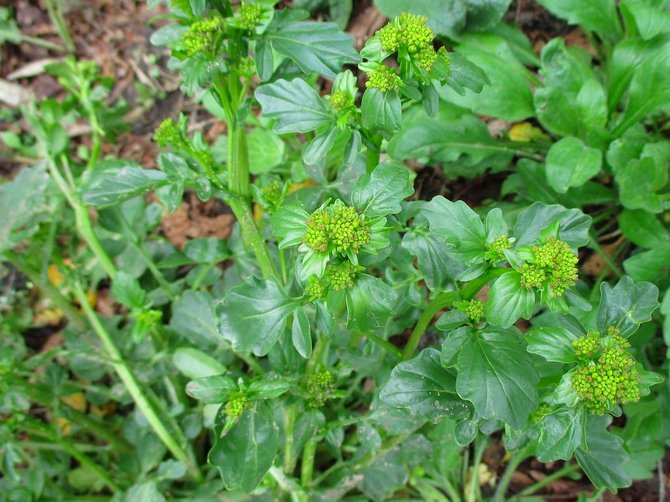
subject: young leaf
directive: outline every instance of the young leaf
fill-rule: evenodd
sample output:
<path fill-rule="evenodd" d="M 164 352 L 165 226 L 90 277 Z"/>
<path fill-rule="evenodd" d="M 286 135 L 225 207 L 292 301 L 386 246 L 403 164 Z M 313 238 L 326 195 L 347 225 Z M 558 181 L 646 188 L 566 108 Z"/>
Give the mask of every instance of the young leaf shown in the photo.
<path fill-rule="evenodd" d="M 534 291 L 525 287 L 521 283 L 521 274 L 515 271 L 511 271 L 505 273 L 494 282 L 489 291 L 489 298 L 485 305 L 485 316 L 487 321 L 496 326 L 507 328 L 511 326 L 521 318 L 526 319 L 530 319 L 534 311 L 536 296 Z"/>
<path fill-rule="evenodd" d="M 444 237 L 448 243 L 455 248 L 457 254 L 462 255 L 467 262 L 472 262 L 482 258 L 486 248 L 486 232 L 485 227 L 480 217 L 462 201 L 452 202 L 441 196 L 437 196 L 422 207 L 421 214 L 428 220 L 431 231 Z"/>
<path fill-rule="evenodd" d="M 276 118 L 274 130 L 279 133 L 302 132 L 309 132 L 332 122 L 334 118 L 328 110 L 319 94 L 308 84 L 304 80 L 297 78 L 291 81 L 281 79 L 269 84 L 262 85 L 256 91 L 255 95 L 262 107 L 264 115 L 270 118 Z"/>
<path fill-rule="evenodd" d="M 402 362 L 394 368 L 389 379 L 381 389 L 379 396 L 382 401 L 391 406 L 408 409 L 411 414 L 427 420 L 431 420 L 442 416 L 461 417 L 467 414 L 468 408 L 467 404 L 461 401 L 455 390 L 455 379 L 453 373 L 442 366 L 440 362 L 440 354 L 438 350 L 429 348 L 422 351 L 418 356 L 411 360 Z"/>
<path fill-rule="evenodd" d="M 389 323 L 393 316 L 393 308 L 398 296 L 394 289 L 381 279 L 365 274 L 360 274 L 355 280 L 354 286 L 346 291 L 346 303 L 348 315 L 347 327 L 354 327 L 364 333 L 374 331 L 384 327 Z"/>
<path fill-rule="evenodd" d="M 306 165 L 315 165 L 325 157 L 334 144 L 338 131 L 337 127 L 332 126 L 325 131 L 315 136 L 307 145 L 303 151 L 302 157 L 303 161 Z"/>
<path fill-rule="evenodd" d="M 565 193 L 571 187 L 581 185 L 600 172 L 602 161 L 602 154 L 600 150 L 588 147 L 579 138 L 567 137 L 552 145 L 547 155 L 546 162 L 547 179 L 550 185 L 559 193 Z"/>
<path fill-rule="evenodd" d="M 227 294 L 223 303 L 220 327 L 221 334 L 232 343 L 236 351 L 251 351 L 257 356 L 264 356 L 270 351 L 286 328 L 286 320 L 296 307 L 296 301 L 285 294 L 278 284 L 273 280 L 261 281 L 253 277 L 248 283 L 241 284 L 231 289 Z"/>
<path fill-rule="evenodd" d="M 144 169 L 136 165 L 126 165 L 120 168 L 116 167 L 95 172 L 84 188 L 83 193 L 84 201 L 98 208 L 114 205 L 147 192 L 167 185 L 169 181 L 165 173 L 161 171 Z"/>
<path fill-rule="evenodd" d="M 571 342 L 579 337 L 569 330 L 558 326 L 535 326 L 526 332 L 525 337 L 528 344 L 527 348 L 528 352 L 542 356 L 548 361 L 567 363 L 572 363 L 576 361 L 575 352 L 571 344 Z"/>
<path fill-rule="evenodd" d="M 429 288 L 434 290 L 445 288 L 449 280 L 459 276 L 464 270 L 462 263 L 450 255 L 445 238 L 439 234 L 423 231 L 414 231 L 405 233 L 402 242 L 402 247 L 408 250 L 412 255 L 417 257 L 419 269 L 422 273 Z"/>
<path fill-rule="evenodd" d="M 175 349 L 173 356 L 173 362 L 176 368 L 183 374 L 189 378 L 196 379 L 218 375 L 225 373 L 226 368 L 212 357 L 197 349 L 189 347 Z"/>
<path fill-rule="evenodd" d="M 186 393 L 193 398 L 203 402 L 215 404 L 226 402 L 231 392 L 237 390 L 237 386 L 233 380 L 227 376 L 218 374 L 202 377 L 191 380 L 186 386 Z"/>
<path fill-rule="evenodd" d="M 125 306 L 131 309 L 144 309 L 147 305 L 146 294 L 140 285 L 138 281 L 125 271 L 119 271 L 112 284 L 112 294 L 116 300 Z"/>
<path fill-rule="evenodd" d="M 208 456 L 208 462 L 219 470 L 224 485 L 227 490 L 242 490 L 248 493 L 256 488 L 272 465 L 278 445 L 278 430 L 273 420 L 270 407 L 260 402 L 253 410 L 246 411 L 240 418 L 238 422 L 228 433 L 221 437 L 221 433 L 225 419 L 222 405 L 215 426 L 215 442 Z"/>
<path fill-rule="evenodd" d="M 309 320 L 303 310 L 300 308 L 294 312 L 294 317 L 292 325 L 292 341 L 295 348 L 302 357 L 306 359 L 309 358 L 312 352 L 312 339 Z"/>
<path fill-rule="evenodd" d="M 516 239 L 515 245 L 518 247 L 536 243 L 541 231 L 553 223 L 558 223 L 559 229 L 558 239 L 567 242 L 573 250 L 589 243 L 589 237 L 588 233 L 591 225 L 591 218 L 578 209 L 567 209 L 559 205 L 548 205 L 536 202 L 520 213 L 515 224 L 514 235 Z"/>
<path fill-rule="evenodd" d="M 630 277 L 625 276 L 612 288 L 608 283 L 601 283 L 601 298 L 597 321 L 598 328 L 601 333 L 605 333 L 609 327 L 614 327 L 619 329 L 622 336 L 626 337 L 634 333 L 640 324 L 650 320 L 652 314 L 659 306 L 658 298 L 659 294 L 658 288 L 653 284 L 645 282 L 634 283 Z"/>
<path fill-rule="evenodd" d="M 287 204 L 281 206 L 273 215 L 271 220 L 272 226 L 272 230 L 275 236 L 280 239 L 279 248 L 281 249 L 300 244 L 306 232 L 306 221 L 309 215 L 301 206 L 291 204 Z"/>
<path fill-rule="evenodd" d="M 372 219 L 401 212 L 401 202 L 407 197 L 413 194 L 414 190 L 412 185 L 413 173 L 404 167 L 393 165 L 380 165 L 370 173 L 361 176 L 355 186 L 351 195 L 352 204 L 363 212 L 366 217 Z"/>
<path fill-rule="evenodd" d="M 515 428 L 523 427 L 529 415 L 537 408 L 539 401 L 536 386 L 539 380 L 533 361 L 525 349 L 523 340 L 516 330 L 477 332 L 464 345 L 459 355 L 456 386 L 459 395 L 473 403 L 476 411 L 481 417 L 500 419 Z"/>
<path fill-rule="evenodd" d="M 393 91 L 383 92 L 375 88 L 368 88 L 363 95 L 361 106 L 362 119 L 363 127 L 389 137 L 398 131 L 400 127 L 402 111 L 400 98 L 397 92 Z"/>

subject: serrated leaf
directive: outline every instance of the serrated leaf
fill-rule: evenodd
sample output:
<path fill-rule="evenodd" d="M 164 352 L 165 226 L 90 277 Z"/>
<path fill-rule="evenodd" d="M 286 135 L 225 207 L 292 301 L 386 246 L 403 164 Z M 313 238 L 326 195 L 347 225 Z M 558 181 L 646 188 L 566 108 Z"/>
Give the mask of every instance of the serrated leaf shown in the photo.
<path fill-rule="evenodd" d="M 226 295 L 223 303 L 220 327 L 221 334 L 234 345 L 235 350 L 247 352 L 252 352 L 257 356 L 264 356 L 270 351 L 286 328 L 286 320 L 296 306 L 296 301 L 288 296 L 274 280 L 261 281 L 253 277 L 248 283 L 241 284 L 231 289 Z"/>
<path fill-rule="evenodd" d="M 273 234 L 280 240 L 279 247 L 281 249 L 302 243 L 302 239 L 306 232 L 306 221 L 310 215 L 301 207 L 291 204 L 286 204 L 281 206 L 273 215 L 271 219 Z"/>
<path fill-rule="evenodd" d="M 639 246 L 652 249 L 657 248 L 662 248 L 670 246 L 670 233 L 655 215 L 643 210 L 631 210 L 625 209 L 621 214 L 619 218 L 619 226 L 624 236 L 633 243 Z"/>
<path fill-rule="evenodd" d="M 569 330 L 558 326 L 535 326 L 526 332 L 525 337 L 528 344 L 527 348 L 528 352 L 539 355 L 549 361 L 565 363 L 571 363 L 576 361 L 575 353 L 571 343 L 579 337 Z"/>
<path fill-rule="evenodd" d="M 589 231 L 591 224 L 591 218 L 578 209 L 568 209 L 559 205 L 548 205 L 536 202 L 520 213 L 515 224 L 514 235 L 516 239 L 516 246 L 524 246 L 536 243 L 541 231 L 553 223 L 557 222 L 559 226 L 558 238 L 566 242 L 574 249 L 584 246 L 589 243 Z"/>
<path fill-rule="evenodd" d="M 558 409 L 543 417 L 538 426 L 540 434 L 535 452 L 537 459 L 541 462 L 552 462 L 558 460 L 567 460 L 571 459 L 576 449 L 584 446 L 585 440 L 584 436 L 586 417 L 583 408 Z"/>
<path fill-rule="evenodd" d="M 120 168 L 113 168 L 94 173 L 92 177 L 83 189 L 83 197 L 84 201 L 98 208 L 111 206 L 169 184 L 168 176 L 162 171 L 144 169 L 136 165 L 127 165 Z"/>
<path fill-rule="evenodd" d="M 354 281 L 354 286 L 346 291 L 347 325 L 350 329 L 354 327 L 362 333 L 379 330 L 389 324 L 394 314 L 393 307 L 397 299 L 397 292 L 383 280 L 367 274 L 360 274 Z"/>
<path fill-rule="evenodd" d="M 523 340 L 515 330 L 476 333 L 464 345 L 458 357 L 458 366 L 456 387 L 459 395 L 473 403 L 476 411 L 481 417 L 499 419 L 517 429 L 524 426 L 529 415 L 537 408 L 539 401 L 536 386 L 539 380 L 533 361 L 525 349 Z"/>
<path fill-rule="evenodd" d="M 351 195 L 352 204 L 363 212 L 365 216 L 371 219 L 401 212 L 401 202 L 414 193 L 412 182 L 414 174 L 404 167 L 389 165 L 380 165 L 371 172 L 361 176 L 355 186 Z"/>
<path fill-rule="evenodd" d="M 619 328 L 621 336 L 628 336 L 635 332 L 640 324 L 650 320 L 652 314 L 659 306 L 658 298 L 659 294 L 658 288 L 654 284 L 647 282 L 634 283 L 630 277 L 625 276 L 613 287 L 606 283 L 601 284 L 601 298 L 597 321 L 598 328 L 601 333 L 605 333 L 609 327 Z"/>
<path fill-rule="evenodd" d="M 256 91 L 255 95 L 262 107 L 264 116 L 276 119 L 274 130 L 279 133 L 302 132 L 308 132 L 330 123 L 334 120 L 333 115 L 329 112 L 320 96 L 311 86 L 301 79 L 295 79 L 291 81 L 281 79 L 271 83 L 260 86 Z"/>

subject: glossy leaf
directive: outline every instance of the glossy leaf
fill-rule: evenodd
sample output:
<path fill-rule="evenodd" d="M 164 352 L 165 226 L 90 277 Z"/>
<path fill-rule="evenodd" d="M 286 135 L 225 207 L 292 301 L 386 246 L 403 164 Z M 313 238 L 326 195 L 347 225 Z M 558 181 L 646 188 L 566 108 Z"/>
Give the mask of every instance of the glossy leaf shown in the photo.
<path fill-rule="evenodd" d="M 528 352 L 542 356 L 548 361 L 567 363 L 571 363 L 576 361 L 575 352 L 570 342 L 577 339 L 578 335 L 563 327 L 557 326 L 535 326 L 526 332 L 525 337 L 528 344 L 527 348 Z"/>
<path fill-rule="evenodd" d="M 364 127 L 375 132 L 389 137 L 400 129 L 402 111 L 400 97 L 396 91 L 383 92 L 378 89 L 371 88 L 366 90 L 363 96 L 361 104 L 362 122 Z"/>
<path fill-rule="evenodd" d="M 570 409 L 563 408 L 555 411 L 543 417 L 538 426 L 540 434 L 535 452 L 537 459 L 541 462 L 552 462 L 558 460 L 567 460 L 571 459 L 576 449 L 585 447 L 585 437 L 586 415 L 582 408 Z"/>
<path fill-rule="evenodd" d="M 536 386 L 539 380 L 533 361 L 525 349 L 523 341 L 516 330 L 476 332 L 465 344 L 458 357 L 456 386 L 459 396 L 473 403 L 476 411 L 481 417 L 500 419 L 515 428 L 523 427 L 529 415 L 537 408 L 539 401 Z"/>
<path fill-rule="evenodd" d="M 193 398 L 206 403 L 223 403 L 228 400 L 230 393 L 237 390 L 237 386 L 233 380 L 227 376 L 219 374 L 201 377 L 190 381 L 186 386 L 186 393 Z"/>
<path fill-rule="evenodd" d="M 389 379 L 380 391 L 380 399 L 391 406 L 408 409 L 412 414 L 425 419 L 432 419 L 442 416 L 456 417 L 462 416 L 467 412 L 468 406 L 462 402 L 456 393 L 456 383 L 453 373 L 441 365 L 439 351 L 429 348 L 421 352 L 418 356 L 411 360 L 402 362 L 394 368 Z"/>
<path fill-rule="evenodd" d="M 540 232 L 554 222 L 558 222 L 559 227 L 558 238 L 566 242 L 574 249 L 584 246 L 589 242 L 589 231 L 591 224 L 591 218 L 577 209 L 568 209 L 559 205 L 548 205 L 536 202 L 520 213 L 515 224 L 514 235 L 516 239 L 516 246 L 535 244 Z"/>
<path fill-rule="evenodd" d="M 589 147 L 577 138 L 569 137 L 561 140 L 550 147 L 546 160 L 547 179 L 550 185 L 559 193 L 566 193 L 570 187 L 582 185 L 591 178 L 600 172 L 602 161 L 602 154 L 599 150 Z"/>
<path fill-rule="evenodd" d="M 227 370 L 224 366 L 211 356 L 195 348 L 189 347 L 175 349 L 172 359 L 175 366 L 180 372 L 189 378 L 196 379 L 218 375 L 222 375 Z"/>
<path fill-rule="evenodd" d="M 281 80 L 260 86 L 256 91 L 256 98 L 261 105 L 265 116 L 276 119 L 274 130 L 279 133 L 300 132 L 306 132 L 314 130 L 323 125 L 331 123 L 334 119 L 317 92 L 302 79 L 295 79 L 291 81 Z"/>
<path fill-rule="evenodd" d="M 393 316 L 393 306 L 397 299 L 397 294 L 395 290 L 381 279 L 365 274 L 361 274 L 355 279 L 354 286 L 346 291 L 346 303 L 348 314 L 347 326 L 364 332 L 373 331 L 383 328 L 389 324 Z"/>
<path fill-rule="evenodd" d="M 312 352 L 312 339 L 309 320 L 302 309 L 297 309 L 294 314 L 294 317 L 292 325 L 292 341 L 295 348 L 302 357 L 306 359 L 309 358 Z"/>
<path fill-rule="evenodd" d="M 351 195 L 352 204 L 361 211 L 368 218 L 373 219 L 391 214 L 399 213 L 401 209 L 401 202 L 407 197 L 413 194 L 414 190 L 412 184 L 414 174 L 404 167 L 392 165 L 379 165 L 371 173 L 361 176 L 355 186 Z"/>
<path fill-rule="evenodd" d="M 619 329 L 622 336 L 628 336 L 635 332 L 640 324 L 650 320 L 652 314 L 659 306 L 658 298 L 659 294 L 658 288 L 653 284 L 646 282 L 634 283 L 630 277 L 625 276 L 613 287 L 606 283 L 601 284 L 601 299 L 597 318 L 598 328 L 602 333 L 606 332 L 608 327 L 615 327 Z"/>
<path fill-rule="evenodd" d="M 496 326 L 506 328 L 511 326 L 520 319 L 530 319 L 534 312 L 536 296 L 534 291 L 521 285 L 521 274 L 515 271 L 511 271 L 505 273 L 494 282 L 489 291 L 489 298 L 485 305 L 485 316 L 487 321 Z"/>
<path fill-rule="evenodd" d="M 144 169 L 136 165 L 125 165 L 124 167 L 107 169 L 99 172 L 95 172 L 83 190 L 83 197 L 84 201 L 96 207 L 107 207 L 156 189 L 168 184 L 168 178 L 165 173 L 161 171 Z"/>
<path fill-rule="evenodd" d="M 214 302 L 209 293 L 202 291 L 187 291 L 173 303 L 173 313 L 170 323 L 170 327 L 177 332 L 184 338 L 188 340 L 194 340 L 200 343 L 210 344 L 218 344 L 221 340 L 218 328 L 218 323 L 214 313 Z"/>

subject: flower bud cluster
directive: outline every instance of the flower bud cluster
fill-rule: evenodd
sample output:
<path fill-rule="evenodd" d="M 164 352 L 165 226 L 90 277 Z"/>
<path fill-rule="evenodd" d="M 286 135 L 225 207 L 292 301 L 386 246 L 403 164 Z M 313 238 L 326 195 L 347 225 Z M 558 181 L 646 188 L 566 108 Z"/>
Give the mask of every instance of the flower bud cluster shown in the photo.
<path fill-rule="evenodd" d="M 502 261 L 505 257 L 504 251 L 512 248 L 512 243 L 509 238 L 507 234 L 503 234 L 495 239 L 494 241 L 487 245 L 487 249 L 485 255 L 488 260 L 494 262 Z"/>
<path fill-rule="evenodd" d="M 596 331 L 589 331 L 588 333 L 572 341 L 571 344 L 575 351 L 575 355 L 579 358 L 591 358 L 595 355 L 599 348 L 601 339 L 600 333 Z"/>
<path fill-rule="evenodd" d="M 262 9 L 261 5 L 253 4 L 243 4 L 239 10 L 239 27 L 250 32 L 262 21 Z"/>
<path fill-rule="evenodd" d="M 153 137 L 154 141 L 161 147 L 165 147 L 169 145 L 181 143 L 181 136 L 178 128 L 172 119 L 168 118 L 163 120 L 155 131 Z"/>
<path fill-rule="evenodd" d="M 531 252 L 533 257 L 529 263 L 525 263 L 520 270 L 522 277 L 521 282 L 525 287 L 539 289 L 549 286 L 549 295 L 554 298 L 562 296 L 567 288 L 574 286 L 578 278 L 577 267 L 578 258 L 571 250 L 568 244 L 553 237 L 541 246 L 533 246 Z"/>
<path fill-rule="evenodd" d="M 279 181 L 276 180 L 264 186 L 261 190 L 261 195 L 263 199 L 271 208 L 275 208 L 279 206 L 281 202 L 283 194 Z"/>
<path fill-rule="evenodd" d="M 573 347 L 585 355 L 590 352 L 591 357 L 587 362 L 579 366 L 571 380 L 572 386 L 589 411 L 595 414 L 603 414 L 610 410 L 617 402 L 622 404 L 639 401 L 640 395 L 640 377 L 635 360 L 627 350 L 631 346 L 627 340 L 614 332 L 605 337 L 592 332 L 572 342 Z M 598 346 L 594 348 L 594 341 L 599 341 Z"/>
<path fill-rule="evenodd" d="M 393 68 L 384 65 L 380 65 L 366 75 L 369 77 L 366 83 L 366 87 L 371 88 L 376 88 L 385 93 L 392 90 L 396 90 L 403 85 L 402 79 Z"/>
<path fill-rule="evenodd" d="M 246 396 L 238 396 L 230 399 L 224 406 L 224 411 L 226 415 L 234 419 L 240 418 L 244 412 L 250 408 L 251 403 Z"/>
<path fill-rule="evenodd" d="M 185 48 L 185 52 L 187 56 L 192 56 L 198 53 L 204 52 L 210 54 L 215 53 L 219 37 L 222 32 L 223 28 L 221 19 L 217 17 L 211 17 L 202 19 L 193 23 L 184 34 L 182 38 Z"/>
<path fill-rule="evenodd" d="M 330 97 L 330 103 L 333 110 L 339 115 L 345 114 L 353 109 L 355 105 L 355 98 L 346 92 L 342 90 L 335 90 Z"/>
<path fill-rule="evenodd" d="M 309 301 L 313 302 L 317 300 L 325 297 L 327 293 L 327 286 L 319 277 L 313 276 L 308 280 L 307 286 L 306 286 L 304 291 Z"/>
<path fill-rule="evenodd" d="M 334 375 L 329 371 L 324 369 L 310 374 L 308 378 L 307 387 L 308 398 L 315 406 L 322 406 L 336 388 L 336 385 Z"/>
<path fill-rule="evenodd" d="M 328 287 L 338 291 L 353 287 L 355 277 L 358 271 L 358 267 L 349 261 L 347 260 L 338 264 L 330 265 L 326 268 L 325 277 Z"/>
<path fill-rule="evenodd" d="M 379 31 L 379 37 L 383 50 L 389 52 L 395 52 L 402 48 L 415 60 L 417 64 L 425 70 L 429 72 L 438 56 L 433 47 L 434 34 L 427 25 L 427 17 L 408 13 L 402 13 L 394 22 L 387 25 Z"/>
<path fill-rule="evenodd" d="M 344 254 L 351 250 L 357 251 L 368 243 L 370 239 L 370 229 L 365 219 L 356 208 L 347 206 L 343 204 L 333 204 L 329 208 L 317 210 L 310 215 L 306 222 L 307 231 L 303 239 L 304 244 L 316 251 L 324 252 L 330 249 L 339 253 Z"/>
<path fill-rule="evenodd" d="M 468 302 L 465 308 L 465 312 L 468 317 L 475 323 L 479 323 L 484 315 L 484 302 L 474 299 Z"/>

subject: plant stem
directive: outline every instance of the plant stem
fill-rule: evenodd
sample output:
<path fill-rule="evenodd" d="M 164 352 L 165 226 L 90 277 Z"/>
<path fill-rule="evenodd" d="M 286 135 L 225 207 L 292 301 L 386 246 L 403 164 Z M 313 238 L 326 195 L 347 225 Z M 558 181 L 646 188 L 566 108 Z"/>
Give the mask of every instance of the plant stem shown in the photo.
<path fill-rule="evenodd" d="M 516 471 L 518 467 L 525 459 L 529 457 L 532 451 L 532 447 L 526 447 L 513 455 L 508 464 L 499 483 L 498 484 L 494 495 L 493 502 L 505 502 L 505 494 L 513 475 Z"/>
<path fill-rule="evenodd" d="M 62 0 L 45 0 L 45 4 L 50 18 L 54 24 L 59 35 L 70 52 L 74 52 L 75 46 L 69 33 L 63 13 L 63 9 Z"/>
<path fill-rule="evenodd" d="M 562 478 L 573 472 L 577 471 L 579 468 L 579 464 L 566 464 L 564 467 L 557 471 L 544 477 L 544 478 L 529 486 L 516 495 L 519 497 L 529 496 L 540 490 L 555 480 Z"/>
<path fill-rule="evenodd" d="M 182 446 L 177 443 L 165 426 L 147 397 L 143 392 L 140 384 L 130 369 L 113 340 L 87 301 L 84 291 L 79 283 L 74 283 L 74 293 L 80 304 L 93 329 L 101 340 L 110 359 L 112 365 L 126 388 L 151 427 L 175 458 L 183 462 L 187 467 L 192 476 L 199 482 L 203 479 L 198 467 Z"/>
<path fill-rule="evenodd" d="M 614 274 L 619 278 L 623 277 L 623 272 L 615 262 L 612 259 L 609 254 L 605 251 L 598 240 L 598 236 L 591 230 L 589 233 L 590 241 L 588 247 L 597 253 Z"/>
<path fill-rule="evenodd" d="M 64 51 L 65 47 L 40 38 L 22 34 L 20 36 L 20 41 L 44 48 L 57 51 Z"/>
<path fill-rule="evenodd" d="M 480 499 L 477 493 L 479 490 L 479 467 L 484 452 L 488 443 L 488 438 L 485 436 L 479 435 L 475 441 L 475 447 L 471 471 L 470 481 L 465 498 L 466 502 L 475 502 Z"/>
<path fill-rule="evenodd" d="M 294 431 L 297 412 L 297 408 L 295 404 L 290 404 L 286 406 L 285 419 L 285 432 L 284 455 L 284 473 L 290 477 L 295 469 L 296 461 L 297 460 L 293 452 L 294 446 Z"/>
<path fill-rule="evenodd" d="M 301 472 L 301 484 L 305 487 L 309 486 L 312 480 L 316 450 L 318 443 L 318 439 L 315 437 L 308 441 L 303 449 L 302 455 Z"/>
<path fill-rule="evenodd" d="M 403 353 L 403 359 L 406 360 L 413 357 L 422 337 L 431 321 L 440 310 L 452 306 L 453 302 L 461 298 L 465 300 L 471 300 L 481 288 L 491 280 L 510 270 L 505 268 L 493 268 L 482 276 L 471 281 L 459 291 L 453 291 L 441 293 L 429 304 L 421 315 L 412 332 Z"/>

